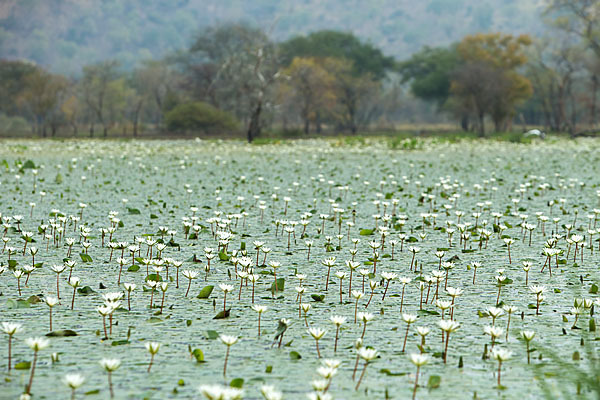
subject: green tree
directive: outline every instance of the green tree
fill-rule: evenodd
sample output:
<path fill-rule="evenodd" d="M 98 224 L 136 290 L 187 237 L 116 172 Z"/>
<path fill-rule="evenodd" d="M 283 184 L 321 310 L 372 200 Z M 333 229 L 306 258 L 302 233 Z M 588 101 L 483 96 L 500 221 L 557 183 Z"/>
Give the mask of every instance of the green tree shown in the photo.
<path fill-rule="evenodd" d="M 451 82 L 452 74 L 460 63 L 460 58 L 454 45 L 448 48 L 434 48 L 426 47 L 421 51 L 415 54 L 409 59 L 399 64 L 398 70 L 402 77 L 404 83 L 409 82 L 411 91 L 415 96 L 424 100 L 434 102 L 440 107 L 442 107 L 450 95 Z"/>
<path fill-rule="evenodd" d="M 34 73 L 39 70 L 33 63 L 18 61 L 0 60 L 0 93 L 3 93 L 0 97 L 0 112 L 10 116 L 14 116 L 21 115 L 21 110 L 18 104 L 18 99 L 22 91 L 26 85 L 25 81 L 30 74 Z"/>
<path fill-rule="evenodd" d="M 56 134 L 57 126 L 62 117 L 62 112 L 60 108 L 69 85 L 67 79 L 58 75 L 53 75 L 39 68 L 26 75 L 23 81 L 23 88 L 19 94 L 18 103 L 33 122 L 34 133 L 46 137 L 48 125 L 52 131 L 52 137 Z"/>
<path fill-rule="evenodd" d="M 375 80 L 382 80 L 386 75 L 387 71 L 394 67 L 394 61 L 392 57 L 385 56 L 381 50 L 369 43 L 364 43 L 351 33 L 329 30 L 321 30 L 305 36 L 297 36 L 280 44 L 281 60 L 284 65 L 290 65 L 295 57 L 309 57 L 346 59 L 350 61 L 353 74 L 357 76 L 369 75 Z"/>

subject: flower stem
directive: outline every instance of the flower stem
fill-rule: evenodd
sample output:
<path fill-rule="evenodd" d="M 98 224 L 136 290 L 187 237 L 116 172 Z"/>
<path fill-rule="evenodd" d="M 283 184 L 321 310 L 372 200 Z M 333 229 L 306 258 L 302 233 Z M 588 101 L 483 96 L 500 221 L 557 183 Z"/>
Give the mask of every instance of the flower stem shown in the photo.
<path fill-rule="evenodd" d="M 8 342 L 8 370 L 10 373 L 11 367 L 11 360 L 12 352 L 11 354 L 12 348 L 12 335 L 9 335 Z"/>
<path fill-rule="evenodd" d="M 417 370 L 415 378 L 415 384 L 414 386 L 412 399 L 414 400 L 416 397 L 417 390 L 418 386 L 418 381 L 419 371 L 420 367 L 418 366 L 417 365 Z"/>
<path fill-rule="evenodd" d="M 154 354 L 151 354 L 151 358 L 148 368 L 147 372 L 150 373 L 151 368 L 153 364 Z"/>
<path fill-rule="evenodd" d="M 226 354 L 224 364 L 223 375 L 225 378 L 226 374 L 227 364 L 229 354 L 230 346 L 227 346 Z"/>
<path fill-rule="evenodd" d="M 187 297 L 191 286 L 192 281 L 190 278 L 189 281 L 188 287 L 186 293 L 184 297 Z"/>
<path fill-rule="evenodd" d="M 35 370 L 37 359 L 37 351 L 34 351 L 34 356 L 33 361 L 31 367 L 31 372 L 29 381 L 28 385 L 26 389 L 26 393 L 29 394 L 31 393 L 31 389 L 33 381 Z"/>
<path fill-rule="evenodd" d="M 407 337 L 409 332 L 410 324 L 407 324 L 407 327 L 405 336 L 403 344 L 403 347 L 401 352 L 403 353 L 405 352 L 405 348 L 407 340 Z"/>
<path fill-rule="evenodd" d="M 114 394 L 112 382 L 111 377 L 111 373 L 112 372 L 108 371 L 108 380 L 110 396 L 112 398 L 114 398 Z"/>
<path fill-rule="evenodd" d="M 358 390 L 363 378 L 367 368 L 368 362 L 365 362 L 365 364 L 362 372 L 359 378 L 359 380 L 355 389 L 356 390 Z"/>
<path fill-rule="evenodd" d="M 76 291 L 76 287 L 74 287 L 72 299 L 71 310 L 74 310 L 74 303 Z"/>

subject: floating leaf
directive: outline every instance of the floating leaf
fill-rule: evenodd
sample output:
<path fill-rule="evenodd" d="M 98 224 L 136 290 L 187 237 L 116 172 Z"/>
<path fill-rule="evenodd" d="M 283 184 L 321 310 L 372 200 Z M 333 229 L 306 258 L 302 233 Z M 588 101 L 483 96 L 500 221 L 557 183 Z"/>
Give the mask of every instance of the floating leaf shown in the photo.
<path fill-rule="evenodd" d="M 16 308 L 14 309 L 23 308 L 28 308 L 32 305 L 28 301 L 19 299 L 17 300 L 12 299 L 8 299 L 6 303 L 8 309 L 9 308 Z"/>
<path fill-rule="evenodd" d="M 197 298 L 202 299 L 208 299 L 211 294 L 214 288 L 214 286 L 212 285 L 208 285 L 203 288 L 197 296 Z"/>
<path fill-rule="evenodd" d="M 379 370 L 379 372 L 389 376 L 403 376 L 409 374 L 406 372 L 393 372 L 386 368 L 384 368 Z"/>
<path fill-rule="evenodd" d="M 325 296 L 324 294 L 311 294 L 311 297 L 314 301 L 321 302 L 324 300 Z"/>
<path fill-rule="evenodd" d="M 31 366 L 31 362 L 27 361 L 24 361 L 22 362 L 17 363 L 14 365 L 14 369 L 19 370 L 29 370 Z"/>
<path fill-rule="evenodd" d="M 140 270 L 140 266 L 138 265 L 131 265 L 128 269 L 129 272 L 136 272 Z"/>
<path fill-rule="evenodd" d="M 242 388 L 244 383 L 244 379 L 242 378 L 234 378 L 230 383 L 230 387 L 235 388 L 241 389 Z"/>
<path fill-rule="evenodd" d="M 100 389 L 94 389 L 89 391 L 88 391 L 83 394 L 87 396 L 90 395 L 95 395 L 100 393 Z"/>
<path fill-rule="evenodd" d="M 284 291 L 285 283 L 285 279 L 283 278 L 279 278 L 276 280 L 277 286 L 277 292 L 282 292 Z M 270 289 L 271 293 L 274 293 L 275 291 L 275 283 L 272 283 Z"/>
<path fill-rule="evenodd" d="M 302 358 L 302 356 L 296 351 L 292 351 L 288 354 L 290 355 L 290 359 L 294 360 L 298 360 Z"/>
<path fill-rule="evenodd" d="M 8 264 L 9 268 L 14 269 L 18 264 L 17 260 L 13 260 L 15 259 L 12 260 L 8 260 Z"/>
<path fill-rule="evenodd" d="M 598 289 L 599 289 L 597 284 L 593 284 L 590 289 L 589 292 L 589 293 L 593 294 L 597 294 L 598 293 Z"/>
<path fill-rule="evenodd" d="M 94 261 L 93 260 L 92 257 L 87 254 L 83 253 L 81 253 L 79 254 L 82 261 L 86 263 L 90 263 Z"/>
<path fill-rule="evenodd" d="M 149 274 L 145 279 L 146 282 L 151 281 L 156 281 L 160 282 L 163 280 L 161 276 L 157 274 Z"/>
<path fill-rule="evenodd" d="M 205 333 L 206 338 L 212 340 L 217 339 L 219 336 L 218 332 L 217 332 L 213 330 L 207 330 Z"/>
<path fill-rule="evenodd" d="M 230 257 L 226 252 L 221 251 L 218 255 L 220 260 L 223 261 L 229 261 Z"/>
<path fill-rule="evenodd" d="M 112 341 L 111 346 L 113 346 L 126 345 L 131 343 L 130 341 L 125 339 L 126 340 L 122 340 Z"/>
<path fill-rule="evenodd" d="M 92 287 L 86 286 L 83 287 L 78 289 L 77 288 L 77 292 L 82 295 L 88 295 L 94 293 L 94 290 L 90 288 Z"/>
<path fill-rule="evenodd" d="M 132 215 L 137 215 L 141 214 L 140 210 L 136 208 L 132 208 L 128 207 L 127 209 L 129 214 Z"/>
<path fill-rule="evenodd" d="M 437 375 L 431 375 L 429 378 L 427 386 L 430 389 L 434 389 L 439 387 L 441 383 L 441 377 Z"/>
<path fill-rule="evenodd" d="M 373 229 L 362 229 L 359 231 L 359 235 L 363 236 L 372 235 L 374 231 Z"/>
<path fill-rule="evenodd" d="M 200 349 L 194 349 L 191 353 L 191 354 L 195 359 L 197 363 L 203 363 L 205 362 L 204 358 L 204 354 L 202 350 Z"/>
<path fill-rule="evenodd" d="M 67 337 L 78 336 L 77 332 L 67 329 L 65 330 L 59 330 L 50 332 L 46 334 L 46 336 L 51 337 Z"/>
<path fill-rule="evenodd" d="M 27 300 L 30 304 L 36 304 L 42 302 L 42 298 L 41 300 L 38 296 L 35 295 L 31 295 Z"/>
<path fill-rule="evenodd" d="M 230 309 L 226 309 L 228 310 L 221 311 L 212 318 L 214 319 L 224 319 L 229 317 L 230 315 Z"/>

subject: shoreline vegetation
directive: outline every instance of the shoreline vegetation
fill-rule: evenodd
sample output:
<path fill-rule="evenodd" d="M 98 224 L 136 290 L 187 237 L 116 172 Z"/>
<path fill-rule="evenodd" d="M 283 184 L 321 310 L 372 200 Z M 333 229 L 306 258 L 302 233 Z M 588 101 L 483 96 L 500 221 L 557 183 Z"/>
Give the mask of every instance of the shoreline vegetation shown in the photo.
<path fill-rule="evenodd" d="M 367 140 L 374 141 L 379 140 L 385 142 L 394 147 L 404 141 L 432 140 L 442 142 L 453 142 L 465 140 L 497 141 L 519 143 L 530 143 L 542 139 L 525 135 L 525 131 L 494 132 L 482 137 L 476 132 L 463 131 L 449 127 L 444 127 L 423 125 L 397 130 L 383 130 L 361 131 L 355 134 L 332 132 L 314 133 L 306 134 L 296 131 L 266 131 L 259 137 L 255 138 L 251 144 L 259 145 L 308 140 L 335 140 L 349 143 L 363 143 Z M 154 140 L 158 141 L 179 140 L 192 140 L 196 139 L 210 141 L 233 140 L 231 141 L 245 140 L 245 134 L 240 132 L 229 132 L 216 135 L 202 132 L 191 132 L 187 134 L 177 133 L 164 133 L 154 132 L 141 134 L 136 137 L 126 134 L 111 132 L 105 137 L 90 137 L 84 134 L 77 135 L 67 134 L 50 137 L 42 137 L 38 135 L 18 133 L 0 133 L 0 140 L 38 140 L 45 141 L 84 140 L 100 141 L 113 140 L 136 141 Z M 567 132 L 554 132 L 546 135 L 545 141 L 560 139 L 573 139 L 581 137 L 600 138 L 600 131 L 589 130 L 572 135 Z"/>

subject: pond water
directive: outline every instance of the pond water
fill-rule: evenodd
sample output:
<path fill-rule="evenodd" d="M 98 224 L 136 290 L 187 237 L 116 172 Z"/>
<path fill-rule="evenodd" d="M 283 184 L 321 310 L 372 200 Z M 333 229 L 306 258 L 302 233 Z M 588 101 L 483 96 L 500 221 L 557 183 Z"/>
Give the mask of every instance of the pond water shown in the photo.
<path fill-rule="evenodd" d="M 32 360 L 33 354 L 24 339 L 49 333 L 49 306 L 34 300 L 56 295 L 56 275 L 49 267 L 64 263 L 69 248 L 65 238 L 75 239 L 70 259 L 77 263 L 71 272 L 90 293 L 76 293 L 73 311 L 67 270 L 59 276 L 61 303 L 53 307 L 53 331 L 72 329 L 78 336 L 49 338 L 50 346 L 40 352 L 31 391 L 33 399 L 67 399 L 71 391 L 61 382 L 66 373 L 80 372 L 86 379 L 76 398 L 109 398 L 107 375 L 98 362 L 103 358 L 119 358 L 123 364 L 112 375 L 116 399 L 203 398 L 197 387 L 204 384 L 228 384 L 241 377 L 246 400 L 261 398 L 260 385 L 274 385 L 286 399 L 306 398 L 322 364 L 305 323 L 328 330 L 318 344 L 322 357 L 342 361 L 327 391 L 335 398 L 409 398 L 413 392 L 416 368 L 410 361 L 410 353 L 427 352 L 430 361 L 420 369 L 417 398 L 530 398 L 572 396 L 578 390 L 574 370 L 590 371 L 597 343 L 588 306 L 572 310 L 575 298 L 598 300 L 599 213 L 600 148 L 595 140 L 550 140 L 528 144 L 471 141 L 454 143 L 420 140 L 412 151 L 391 149 L 386 140 L 350 141 L 335 139 L 256 145 L 226 141 L 3 141 L 0 150 L 0 207 L 8 247 L 16 249 L 9 257 L 5 247 L 0 260 L 6 271 L 0 275 L 0 322 L 20 322 L 24 329 L 13 337 L 13 365 Z M 342 280 L 343 296 L 340 304 L 338 271 L 351 272 L 344 261 L 352 259 L 353 239 L 360 239 L 354 259 L 361 264 L 353 274 L 353 290 L 363 290 L 358 268 L 373 270 L 371 241 L 382 242 L 380 226 L 388 227 L 372 278 L 377 284 L 367 311 L 374 314 L 364 334 L 364 345 L 378 350 L 378 357 L 369 364 L 358 391 L 352 376 L 356 358 L 355 341 L 363 333 L 363 324 L 354 324 L 355 300 L 350 296 L 348 276 Z M 100 231 L 116 225 L 112 240 L 132 245 L 137 237 L 172 240 L 160 256 L 182 262 L 177 289 L 174 266 L 159 273 L 169 284 L 160 313 L 161 291 L 154 292 L 152 309 L 143 258 L 150 259 L 147 243 L 142 244 L 135 272 L 129 250 L 118 286 L 120 249 L 112 254 Z M 446 365 L 442 357 L 441 312 L 432 300 L 436 284 L 424 289 L 425 304 L 421 304 L 419 284 L 440 267 L 437 251 L 444 251 L 440 261 L 453 263 L 446 285 L 464 290 L 455 302 L 453 317 L 461 326 L 450 335 Z M 494 344 L 513 353 L 502 365 L 501 386 L 497 384 L 498 362 L 490 356 L 491 340 L 483 329 L 493 323 L 486 310 L 497 305 L 499 275 L 508 277 L 500 289 L 499 305 L 514 305 L 507 339 L 504 331 Z M 269 307 L 261 316 L 261 336 L 257 335 L 257 314 L 251 307 L 252 283 L 242 286 L 241 299 L 231 251 L 244 249 L 259 279 L 255 287 L 255 303 Z M 29 368 L 6 371 L 7 334 L 0 339 L 3 369 L 2 398 L 19 398 L 30 378 Z M 113 316 L 112 334 L 104 338 L 102 318 L 96 308 L 104 303 L 102 294 L 125 291 L 124 282 L 138 285 L 131 295 L 131 311 L 127 310 L 127 294 Z M 33 232 L 36 269 L 20 281 L 21 296 L 13 272 L 33 263 L 20 231 Z M 544 245 L 555 234 L 561 254 L 552 258 L 552 277 L 545 267 Z M 526 284 L 522 261 L 532 262 L 527 284 L 546 286 L 538 316 L 535 296 Z M 305 319 L 299 316 L 296 274 L 305 274 L 302 302 L 312 305 Z M 234 335 L 240 340 L 230 348 L 226 377 L 222 376 L 226 349 L 216 334 Z M 227 298 L 228 318 L 213 319 L 223 307 L 221 283 L 235 286 Z M 233 233 L 226 252 L 218 253 L 217 228 Z M 274 277 L 268 261 L 278 261 L 277 276 L 285 281 L 284 291 L 271 292 Z M 348 317 L 340 331 L 338 347 L 334 354 L 335 325 L 329 320 L 332 315 Z M 520 338 L 522 329 L 535 330 L 528 365 L 525 342 Z M 150 355 L 144 345 L 151 340 L 162 345 L 148 374 Z M 291 320 L 280 347 L 275 337 L 280 318 Z M 401 311 L 417 315 L 402 350 L 407 325 L 403 320 Z M 255 241 L 262 241 L 270 252 L 256 264 Z M 46 237 L 53 223 L 65 226 L 59 240 Z M 205 277 L 205 247 L 215 249 L 210 271 Z M 327 291 L 325 258 L 336 257 Z M 188 296 L 183 270 L 197 271 Z M 81 226 L 89 228 L 87 257 L 80 240 Z M 385 285 L 381 272 L 396 272 L 383 301 Z M 415 327 L 431 328 L 423 349 Z M 357 304 L 363 312 L 371 294 L 367 277 L 364 296 Z M 184 221 L 196 226 L 198 238 L 185 234 Z M 209 284 L 215 287 L 207 300 L 196 297 Z M 189 349 L 202 349 L 204 362 L 196 362 Z M 574 234 L 583 236 L 583 261 L 579 243 L 568 243 Z M 508 322 L 506 311 L 494 323 L 505 330 Z M 581 383 L 582 396 L 596 397 L 597 393 Z M 439 299 L 451 300 L 441 280 Z M 411 278 L 403 294 L 399 277 Z M 487 243 L 483 239 L 481 228 L 492 232 Z M 480 262 L 473 285 L 473 262 Z M 177 232 L 159 235 L 160 226 Z M 512 238 L 509 264 L 506 239 Z M 410 245 L 420 248 L 414 260 Z M 59 354 L 59 362 L 51 362 L 51 353 Z M 469 238 L 462 245 L 461 228 Z M 574 328 L 574 312 L 581 313 Z M 303 234 L 303 216 L 309 221 Z M 313 243 L 308 257 L 307 239 Z M 448 228 L 454 231 L 450 245 Z M 22 215 L 19 225 L 13 216 Z"/>

